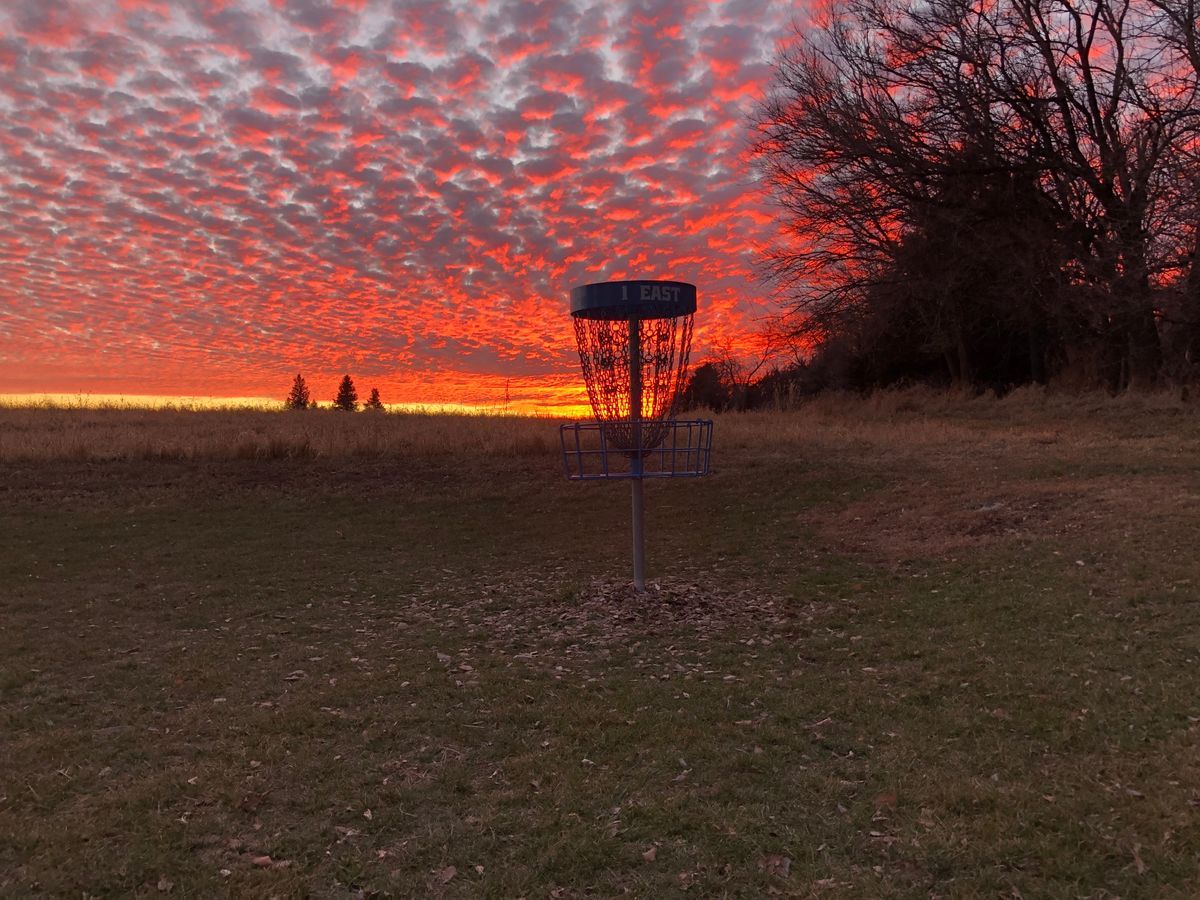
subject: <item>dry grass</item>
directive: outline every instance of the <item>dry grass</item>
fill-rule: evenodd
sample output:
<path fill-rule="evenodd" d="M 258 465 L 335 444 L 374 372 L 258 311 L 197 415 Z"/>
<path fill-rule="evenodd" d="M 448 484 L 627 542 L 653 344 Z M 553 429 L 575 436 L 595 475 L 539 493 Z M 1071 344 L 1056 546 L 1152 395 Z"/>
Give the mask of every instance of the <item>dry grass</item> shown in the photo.
<path fill-rule="evenodd" d="M 103 460 L 305 459 L 368 456 L 516 456 L 548 453 L 557 443 L 556 425 L 545 419 L 494 415 L 453 415 L 430 413 L 345 413 L 327 410 L 296 412 L 237 409 L 185 409 L 0 407 L 0 461 Z"/>
<path fill-rule="evenodd" d="M 45 403 L 31 406 L 0 405 L 0 461 L 289 459 L 388 456 L 407 457 L 540 456 L 557 448 L 557 418 L 405 412 L 347 414 L 330 410 L 295 412 L 232 408 L 170 407 L 164 408 L 60 406 Z M 789 449 L 816 441 L 849 441 L 872 447 L 916 448 L 951 439 L 987 437 L 989 441 L 1066 440 L 1075 445 L 1105 441 L 1111 428 L 1150 417 L 1191 419 L 1200 414 L 1200 407 L 1181 398 L 1179 392 L 1129 393 L 1114 397 L 1103 394 L 1054 394 L 1038 388 L 1022 388 L 1000 399 L 916 388 L 869 395 L 824 394 L 788 412 L 760 412 L 721 416 L 722 444 L 727 448 Z"/>

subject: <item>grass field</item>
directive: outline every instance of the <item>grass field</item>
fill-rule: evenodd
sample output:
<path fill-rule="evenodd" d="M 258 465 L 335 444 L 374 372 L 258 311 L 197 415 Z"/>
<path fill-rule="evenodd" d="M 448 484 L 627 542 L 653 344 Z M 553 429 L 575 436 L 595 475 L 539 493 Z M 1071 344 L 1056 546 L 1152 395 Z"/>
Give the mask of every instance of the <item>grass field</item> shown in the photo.
<path fill-rule="evenodd" d="M 626 487 L 564 482 L 553 421 L 316 413 L 0 409 L 0 894 L 326 896 L 861 896 L 1188 897 L 1200 891 L 1200 572 L 1196 559 L 1200 465 L 1200 410 L 1173 397 L 1055 398 L 1027 392 L 996 402 L 907 393 L 869 401 L 827 398 L 795 412 L 718 417 L 712 478 L 647 486 L 650 592 L 629 592 Z"/>

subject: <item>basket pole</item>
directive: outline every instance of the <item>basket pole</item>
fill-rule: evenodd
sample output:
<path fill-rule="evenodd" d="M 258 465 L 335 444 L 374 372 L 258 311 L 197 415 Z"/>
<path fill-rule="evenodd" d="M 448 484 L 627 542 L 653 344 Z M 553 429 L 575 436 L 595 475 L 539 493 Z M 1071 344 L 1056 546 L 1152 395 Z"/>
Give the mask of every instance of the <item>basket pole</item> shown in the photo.
<path fill-rule="evenodd" d="M 631 474 L 633 577 L 635 590 L 641 592 L 645 590 L 644 507 L 641 409 L 642 383 L 640 341 L 640 321 L 635 315 L 629 318 L 630 398 L 630 413 L 633 435 L 632 459 L 630 465 Z"/>

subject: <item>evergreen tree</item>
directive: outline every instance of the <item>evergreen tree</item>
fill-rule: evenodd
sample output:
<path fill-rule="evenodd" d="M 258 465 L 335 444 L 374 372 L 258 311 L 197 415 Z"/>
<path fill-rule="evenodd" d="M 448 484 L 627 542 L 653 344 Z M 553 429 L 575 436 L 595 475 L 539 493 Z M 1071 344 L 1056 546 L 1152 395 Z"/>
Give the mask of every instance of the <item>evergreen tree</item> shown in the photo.
<path fill-rule="evenodd" d="M 353 412 L 358 410 L 358 396 L 351 377 L 347 374 L 343 378 L 339 386 L 337 394 L 333 402 L 333 407 L 340 410 Z"/>
<path fill-rule="evenodd" d="M 295 378 L 289 394 L 285 401 L 285 408 L 293 410 L 303 410 L 309 407 L 310 399 L 310 393 L 307 385 L 302 375 L 298 373 Z"/>
<path fill-rule="evenodd" d="M 372 387 L 369 398 L 364 405 L 364 409 L 383 411 L 384 407 L 381 401 L 379 392 L 377 388 Z"/>

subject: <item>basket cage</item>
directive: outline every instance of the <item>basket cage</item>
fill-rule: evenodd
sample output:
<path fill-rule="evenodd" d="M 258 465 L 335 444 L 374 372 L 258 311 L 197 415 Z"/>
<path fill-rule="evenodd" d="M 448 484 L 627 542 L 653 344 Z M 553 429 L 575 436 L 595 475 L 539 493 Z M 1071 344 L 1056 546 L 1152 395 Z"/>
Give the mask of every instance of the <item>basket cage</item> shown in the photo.
<path fill-rule="evenodd" d="M 572 423 L 560 425 L 560 441 L 566 477 L 571 480 L 589 480 L 635 478 L 701 477 L 710 473 L 713 422 L 709 420 L 660 420 L 655 422 L 605 421 Z M 628 437 L 640 430 L 644 436 L 654 440 L 653 447 L 647 442 L 640 451 L 629 448 Z"/>

